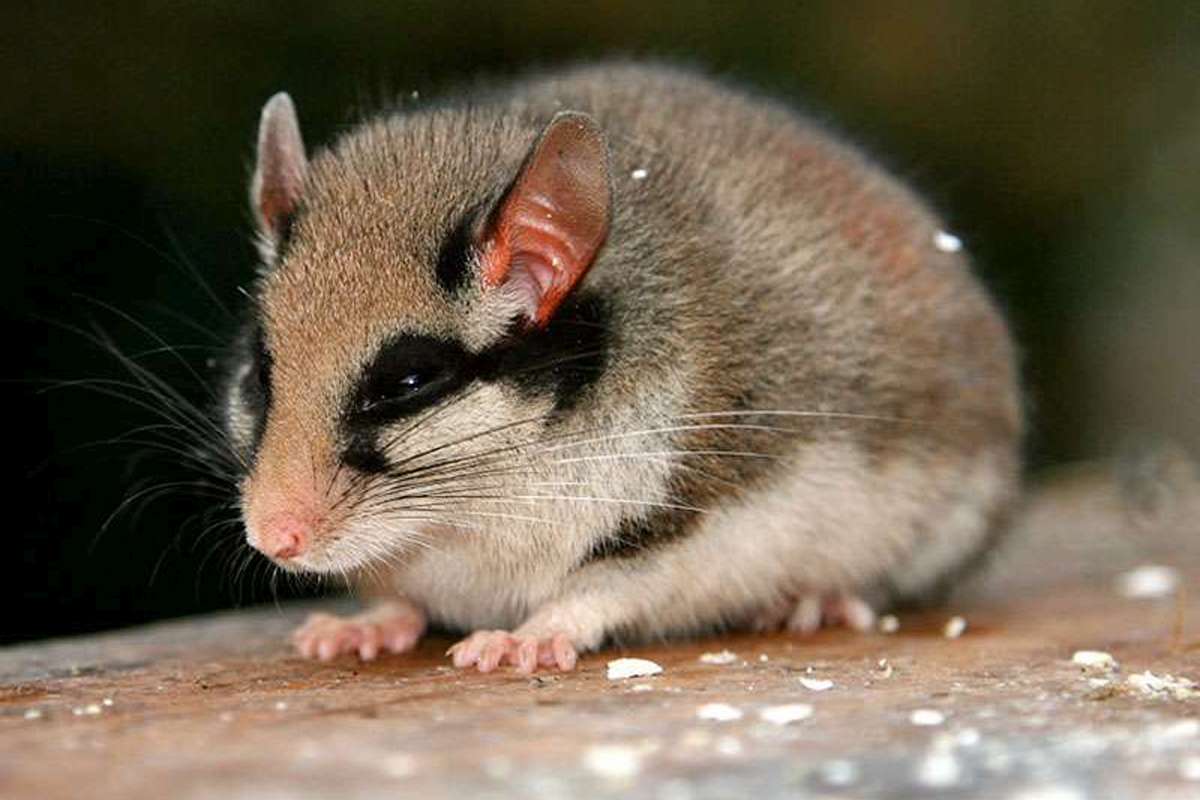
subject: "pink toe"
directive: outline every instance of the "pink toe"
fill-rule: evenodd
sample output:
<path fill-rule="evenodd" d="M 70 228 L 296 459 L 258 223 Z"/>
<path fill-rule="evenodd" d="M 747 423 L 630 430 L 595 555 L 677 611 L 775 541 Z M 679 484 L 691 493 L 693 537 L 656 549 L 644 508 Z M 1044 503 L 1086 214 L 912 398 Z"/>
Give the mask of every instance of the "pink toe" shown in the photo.
<path fill-rule="evenodd" d="M 530 674 L 535 670 L 538 664 L 538 641 L 535 639 L 528 639 L 520 643 L 516 656 L 516 664 L 518 672 L 525 674 Z"/>
<path fill-rule="evenodd" d="M 552 641 L 552 648 L 557 665 L 561 671 L 569 671 L 573 670 L 577 662 L 577 654 L 572 644 L 566 635 L 560 634 L 554 637 Z"/>

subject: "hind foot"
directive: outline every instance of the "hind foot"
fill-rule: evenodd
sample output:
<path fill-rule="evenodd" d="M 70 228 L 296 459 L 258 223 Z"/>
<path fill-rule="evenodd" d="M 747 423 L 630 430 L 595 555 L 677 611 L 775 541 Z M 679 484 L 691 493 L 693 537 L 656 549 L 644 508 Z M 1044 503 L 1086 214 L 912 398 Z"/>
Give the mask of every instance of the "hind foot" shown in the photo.
<path fill-rule="evenodd" d="M 871 606 L 857 595 L 838 592 L 825 593 L 806 593 L 785 601 L 765 610 L 750 621 L 753 630 L 765 632 L 783 629 L 803 635 L 811 635 L 821 628 L 842 625 L 861 632 L 870 631 L 874 626 L 876 615 Z"/>

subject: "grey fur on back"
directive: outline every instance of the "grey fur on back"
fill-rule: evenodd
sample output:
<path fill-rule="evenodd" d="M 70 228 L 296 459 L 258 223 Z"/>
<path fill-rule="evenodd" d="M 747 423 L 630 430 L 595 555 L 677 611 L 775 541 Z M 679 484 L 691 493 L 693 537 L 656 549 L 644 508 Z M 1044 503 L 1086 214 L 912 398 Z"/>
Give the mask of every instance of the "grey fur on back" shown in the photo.
<path fill-rule="evenodd" d="M 275 415 L 296 419 L 264 446 L 284 448 L 300 435 L 321 438 L 321 420 L 336 417 L 339 399 L 373 348 L 399 330 L 455 338 L 482 350 L 502 335 L 478 275 L 468 269 L 462 288 L 447 293 L 431 269 L 456 221 L 499 200 L 542 128 L 559 110 L 583 111 L 597 120 L 609 143 L 614 215 L 607 241 L 579 291 L 603 297 L 609 308 L 611 339 L 603 372 L 558 426 L 572 432 L 679 426 L 654 439 L 681 456 L 652 496 L 683 506 L 711 508 L 758 502 L 796 469 L 806 471 L 794 480 L 855 481 L 896 491 L 898 533 L 875 553 L 834 573 L 820 589 L 888 586 L 904 596 L 922 593 L 977 552 L 1016 495 L 1022 418 L 1013 349 L 1002 320 L 960 254 L 934 246 L 941 225 L 921 201 L 858 152 L 784 106 L 676 68 L 618 63 L 580 67 L 481 90 L 462 100 L 379 116 L 352 130 L 313 159 L 301 211 L 280 264 L 265 271 L 261 293 L 266 336 L 278 369 Z M 635 545 L 634 559 L 649 559 L 701 525 L 697 517 L 666 512 L 624 512 L 665 530 Z M 475 623 L 471 607 L 432 597 L 432 578 L 414 578 L 415 590 L 399 582 L 451 625 L 493 624 L 511 613 Z M 683 616 L 671 631 L 735 621 L 752 612 L 757 599 L 737 597 L 725 608 Z M 577 546 L 546 589 L 512 600 L 511 608 L 529 611 L 565 587 L 581 563 Z M 835 451 L 855 456 L 817 477 L 809 455 Z M 603 545 L 615 517 L 607 512 L 588 527 L 589 549 Z M 645 617 L 652 612 L 613 625 L 638 636 L 657 632 Z M 941 534 L 970 508 L 969 536 Z M 812 531 L 815 543 L 842 535 L 835 524 Z M 723 425 L 676 425 L 701 413 Z M 797 586 L 767 586 L 764 604 Z M 955 477 L 979 468 L 975 483 Z"/>

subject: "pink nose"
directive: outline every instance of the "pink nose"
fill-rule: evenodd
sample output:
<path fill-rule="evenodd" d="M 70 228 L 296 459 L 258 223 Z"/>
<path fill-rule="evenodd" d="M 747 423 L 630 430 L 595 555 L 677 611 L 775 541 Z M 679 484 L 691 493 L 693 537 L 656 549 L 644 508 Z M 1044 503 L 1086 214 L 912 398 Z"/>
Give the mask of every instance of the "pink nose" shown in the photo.
<path fill-rule="evenodd" d="M 294 558 L 304 553 L 308 546 L 310 527 L 297 515 L 289 513 L 281 513 L 269 517 L 261 527 L 256 544 L 257 549 L 272 558 L 285 560 Z"/>

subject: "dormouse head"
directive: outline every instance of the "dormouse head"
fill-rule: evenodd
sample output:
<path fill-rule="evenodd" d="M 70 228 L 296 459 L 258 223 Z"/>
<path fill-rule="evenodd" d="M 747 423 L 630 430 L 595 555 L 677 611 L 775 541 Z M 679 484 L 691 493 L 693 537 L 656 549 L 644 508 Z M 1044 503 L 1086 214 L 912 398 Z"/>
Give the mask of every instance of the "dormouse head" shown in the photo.
<path fill-rule="evenodd" d="M 225 397 L 226 426 L 246 465 L 240 500 L 249 543 L 285 568 L 341 572 L 375 561 L 401 558 L 416 545 L 430 546 L 515 514 L 505 503 L 535 467 L 538 438 L 586 397 L 601 368 L 606 346 L 605 307 L 581 286 L 608 236 L 612 206 L 606 138 L 587 114 L 566 112 L 541 120 L 468 109 L 438 109 L 364 123 L 309 161 L 291 98 L 279 93 L 263 109 L 250 197 L 264 263 L 254 295 L 253 321 L 244 333 Z"/>

